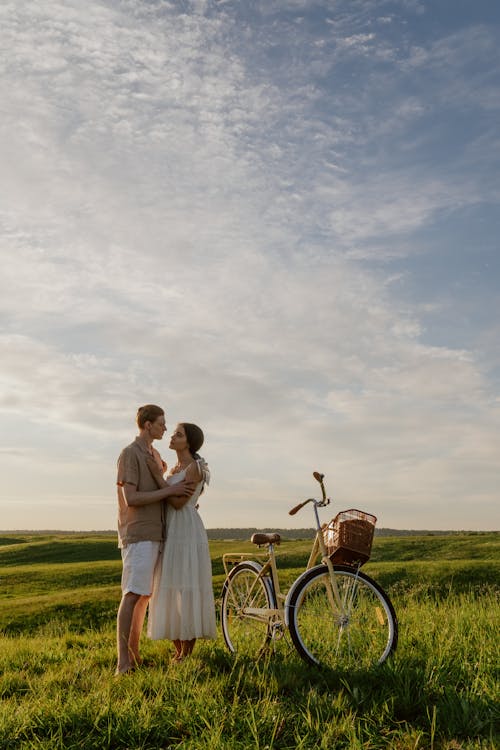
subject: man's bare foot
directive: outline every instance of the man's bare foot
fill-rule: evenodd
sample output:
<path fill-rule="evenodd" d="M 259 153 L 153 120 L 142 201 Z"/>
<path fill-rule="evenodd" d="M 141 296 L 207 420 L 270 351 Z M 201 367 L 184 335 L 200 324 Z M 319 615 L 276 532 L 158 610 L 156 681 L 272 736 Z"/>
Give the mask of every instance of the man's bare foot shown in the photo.
<path fill-rule="evenodd" d="M 117 666 L 117 667 L 115 671 L 114 676 L 117 677 L 129 674 L 134 671 L 134 666 L 131 664 L 123 666 Z"/>
<path fill-rule="evenodd" d="M 138 654 L 131 654 L 130 656 L 131 664 L 132 668 L 136 668 L 142 666 L 144 662 L 143 658 Z"/>

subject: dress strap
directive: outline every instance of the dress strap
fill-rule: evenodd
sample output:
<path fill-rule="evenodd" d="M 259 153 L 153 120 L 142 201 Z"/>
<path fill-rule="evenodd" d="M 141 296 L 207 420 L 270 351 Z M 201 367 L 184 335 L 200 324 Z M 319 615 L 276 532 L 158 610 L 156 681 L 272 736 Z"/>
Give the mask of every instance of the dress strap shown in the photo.
<path fill-rule="evenodd" d="M 210 481 L 210 471 L 207 463 L 204 458 L 200 457 L 201 458 L 196 459 L 196 463 L 198 466 L 203 482 L 209 485 Z"/>

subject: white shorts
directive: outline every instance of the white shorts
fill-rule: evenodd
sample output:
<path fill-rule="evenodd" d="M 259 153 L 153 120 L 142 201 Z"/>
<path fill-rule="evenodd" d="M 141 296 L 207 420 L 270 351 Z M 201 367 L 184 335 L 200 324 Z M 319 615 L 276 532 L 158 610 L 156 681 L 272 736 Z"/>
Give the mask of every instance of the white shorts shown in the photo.
<path fill-rule="evenodd" d="M 161 543 L 152 541 L 141 541 L 124 546 L 121 550 L 123 566 L 121 584 L 122 590 L 122 594 L 132 593 L 145 596 L 149 596 L 152 592 L 153 578 L 155 567 L 158 561 L 160 551 Z"/>

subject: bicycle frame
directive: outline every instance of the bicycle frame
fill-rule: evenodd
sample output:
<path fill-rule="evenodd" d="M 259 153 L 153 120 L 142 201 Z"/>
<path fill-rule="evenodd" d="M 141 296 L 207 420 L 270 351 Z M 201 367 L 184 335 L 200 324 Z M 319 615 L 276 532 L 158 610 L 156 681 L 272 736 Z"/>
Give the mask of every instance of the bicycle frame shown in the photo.
<path fill-rule="evenodd" d="M 258 580 L 270 577 L 272 582 L 272 588 L 275 599 L 275 608 L 263 608 L 245 607 L 245 614 L 271 623 L 274 621 L 284 623 L 285 619 L 284 614 L 284 605 L 286 596 L 281 593 L 280 585 L 276 563 L 274 544 L 268 544 L 266 553 L 227 553 L 223 555 L 223 563 L 226 575 L 228 576 L 232 566 L 244 561 L 264 560 L 262 566 L 254 583 L 248 591 L 248 595 L 249 601 L 258 584 Z"/>
<path fill-rule="evenodd" d="M 226 575 L 230 573 L 230 567 L 244 561 L 259 559 L 264 561 L 256 579 L 248 593 L 249 600 L 257 585 L 259 579 L 270 577 L 275 598 L 275 608 L 245 608 L 245 614 L 266 621 L 271 625 L 274 622 L 288 624 L 285 611 L 287 596 L 281 592 L 273 542 L 265 545 L 268 550 L 264 553 L 227 553 L 223 555 L 223 563 Z M 319 518 L 318 507 L 323 507 L 331 502 L 326 496 L 323 481 L 323 476 L 315 472 L 314 476 L 319 481 L 322 491 L 322 500 L 310 498 L 291 510 L 289 514 L 294 514 L 307 503 L 312 501 L 316 525 L 316 534 L 306 568 L 308 570 L 315 566 L 318 556 L 321 555 L 321 563 L 325 564 L 329 573 L 330 587 L 326 590 L 333 610 L 337 609 L 341 615 L 345 614 L 345 610 L 335 578 L 335 573 L 333 565 L 327 553 L 323 535 L 323 529 Z"/>
<path fill-rule="evenodd" d="M 307 503 L 313 503 L 316 532 L 305 570 L 292 582 L 287 594 L 282 593 L 276 561 L 275 546 L 281 541 L 278 533 L 255 533 L 251 541 L 266 550 L 253 553 L 225 553 L 222 558 L 226 575 L 221 598 L 221 624 L 226 645 L 234 653 L 259 655 L 265 652 L 271 643 L 287 634 L 301 657 L 310 664 L 328 668 L 349 668 L 381 664 L 396 649 L 398 634 L 397 618 L 391 601 L 380 585 L 360 570 L 364 558 L 347 557 L 345 564 L 336 551 L 344 549 L 343 544 L 337 545 L 332 553 L 341 560 L 334 565 L 327 548 L 328 541 L 325 537 L 325 528 L 330 528 L 329 524 L 321 524 L 318 509 L 331 503 L 324 492 L 323 476 L 315 471 L 314 476 L 321 485 L 322 500 L 310 498 L 289 511 L 292 516 Z M 344 536 L 345 550 L 358 553 L 355 539 L 351 550 L 349 536 Z M 357 527 L 344 527 L 341 534 L 356 533 Z"/>

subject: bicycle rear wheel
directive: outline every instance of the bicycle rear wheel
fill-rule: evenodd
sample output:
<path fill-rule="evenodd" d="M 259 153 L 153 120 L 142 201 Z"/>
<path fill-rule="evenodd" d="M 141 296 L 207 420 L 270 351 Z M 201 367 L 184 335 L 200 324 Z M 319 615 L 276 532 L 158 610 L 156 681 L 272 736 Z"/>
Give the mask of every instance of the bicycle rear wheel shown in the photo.
<path fill-rule="evenodd" d="M 294 645 L 303 659 L 311 664 L 333 669 L 365 669 L 384 662 L 397 645 L 398 630 L 396 614 L 388 596 L 376 582 L 365 574 L 345 566 L 335 566 L 334 571 L 343 609 L 338 608 L 333 595 L 329 572 L 324 564 L 305 572 L 293 585 L 287 597 L 286 608 L 286 619 Z"/>
<path fill-rule="evenodd" d="M 268 577 L 258 577 L 263 566 L 253 561 L 245 561 L 235 566 L 230 572 L 224 583 L 222 592 L 221 619 L 222 630 L 225 642 L 231 652 L 254 658 L 262 653 L 271 639 L 271 628 L 268 610 L 275 608 L 274 597 L 272 585 Z"/>

